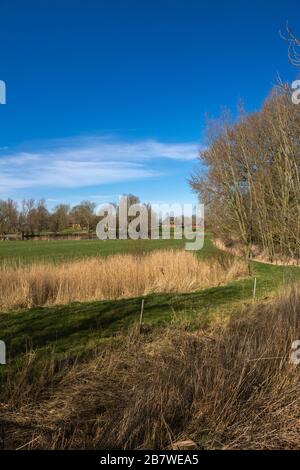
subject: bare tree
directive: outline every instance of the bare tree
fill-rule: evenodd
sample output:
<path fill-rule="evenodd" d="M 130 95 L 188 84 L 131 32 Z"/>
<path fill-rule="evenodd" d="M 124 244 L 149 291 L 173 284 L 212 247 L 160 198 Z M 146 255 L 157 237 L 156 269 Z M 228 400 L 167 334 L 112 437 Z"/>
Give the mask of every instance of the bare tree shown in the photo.
<path fill-rule="evenodd" d="M 13 233 L 17 232 L 18 224 L 18 215 L 17 204 L 13 200 L 9 199 L 5 201 L 0 200 L 0 233 L 4 234 Z"/>
<path fill-rule="evenodd" d="M 70 209 L 70 206 L 65 204 L 61 204 L 57 206 L 56 206 L 53 212 L 50 217 L 50 227 L 52 231 L 56 234 L 64 229 L 68 226 Z"/>
<path fill-rule="evenodd" d="M 299 159 L 300 145 L 300 118 L 297 106 L 293 105 L 288 92 L 282 90 L 272 93 L 260 111 L 249 115 L 242 115 L 234 125 L 225 120 L 210 126 L 208 149 L 201 153 L 200 160 L 207 166 L 207 173 L 204 177 L 199 173 L 193 174 L 190 184 L 206 204 L 214 230 L 225 243 L 231 243 L 236 240 L 242 242 L 246 256 L 250 261 L 254 245 L 258 247 L 272 260 L 275 256 L 300 258 L 300 163 Z"/>
<path fill-rule="evenodd" d="M 95 210 L 96 204 L 88 201 L 83 201 L 78 205 L 72 208 L 71 215 L 76 223 L 80 224 L 81 228 L 86 228 L 90 235 L 90 231 L 96 227 L 97 220 L 96 216 L 94 212 Z"/>
<path fill-rule="evenodd" d="M 300 65 L 300 40 L 294 33 L 287 21 L 286 26 L 286 34 L 284 34 L 280 32 L 281 37 L 286 41 L 288 42 L 288 53 L 289 61 L 298 68 Z"/>

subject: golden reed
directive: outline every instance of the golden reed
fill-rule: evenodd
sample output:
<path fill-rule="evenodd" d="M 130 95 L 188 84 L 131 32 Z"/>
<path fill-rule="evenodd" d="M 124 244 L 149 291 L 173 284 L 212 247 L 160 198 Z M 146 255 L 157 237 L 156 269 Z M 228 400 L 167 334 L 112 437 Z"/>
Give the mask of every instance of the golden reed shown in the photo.
<path fill-rule="evenodd" d="M 74 301 L 82 302 L 87 301 L 105 300 L 126 298 L 144 295 L 151 293 L 170 293 L 191 292 L 228 282 L 236 278 L 247 274 L 247 267 L 243 261 L 231 258 L 223 259 L 199 260 L 192 252 L 164 250 L 142 255 L 123 254 L 113 255 L 106 258 L 99 257 L 70 262 L 58 265 L 38 263 L 26 266 L 19 266 L 1 265 L 0 270 L 0 307 L 2 311 L 14 309 L 57 304 L 64 304 Z"/>

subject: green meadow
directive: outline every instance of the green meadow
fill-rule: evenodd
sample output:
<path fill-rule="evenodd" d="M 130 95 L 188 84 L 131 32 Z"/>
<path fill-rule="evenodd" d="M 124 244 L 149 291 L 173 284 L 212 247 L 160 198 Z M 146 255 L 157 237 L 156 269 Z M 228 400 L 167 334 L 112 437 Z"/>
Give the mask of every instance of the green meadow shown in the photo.
<path fill-rule="evenodd" d="M 98 240 L 65 240 L 35 241 L 31 240 L 25 241 L 20 241 L 0 242 L 0 262 L 11 263 L 21 262 L 22 263 L 45 262 L 51 262 L 55 263 L 81 259 L 86 257 L 105 256 L 124 253 L 141 253 L 155 250 L 168 248 L 173 249 L 182 248 L 185 241 L 172 239 L 168 240 L 110 240 L 102 241 Z"/>
<path fill-rule="evenodd" d="M 42 307 L 0 314 L 0 338 L 6 342 L 8 367 L 15 367 L 29 350 L 45 358 L 50 353 L 60 357 L 74 357 L 83 356 L 106 344 L 122 341 L 122 337 L 133 329 L 139 320 L 142 298 L 132 298 L 119 300 L 68 304 L 62 306 Z M 300 269 L 296 267 L 278 266 L 252 262 L 252 276 L 237 280 L 226 285 L 221 285 L 194 293 L 182 294 L 152 294 L 144 297 L 144 330 L 145 335 L 170 323 L 183 322 L 191 329 L 209 324 L 211 319 L 219 315 L 225 316 L 239 314 L 244 306 L 253 301 L 254 280 L 256 277 L 256 300 L 267 300 L 279 289 L 300 279 Z M 106 256 L 118 253 L 140 253 L 164 248 L 183 249 L 184 240 L 132 241 L 117 241 L 96 241 L 4 242 L 0 244 L 0 258 L 2 262 L 9 263 L 18 262 L 31 263 L 36 261 L 59 262 L 94 256 Z M 204 248 L 194 255 L 208 259 L 220 256 L 231 256 L 220 251 L 213 244 L 210 236 L 206 236 Z M 7 368 L 1 368 L 1 373 Z"/>

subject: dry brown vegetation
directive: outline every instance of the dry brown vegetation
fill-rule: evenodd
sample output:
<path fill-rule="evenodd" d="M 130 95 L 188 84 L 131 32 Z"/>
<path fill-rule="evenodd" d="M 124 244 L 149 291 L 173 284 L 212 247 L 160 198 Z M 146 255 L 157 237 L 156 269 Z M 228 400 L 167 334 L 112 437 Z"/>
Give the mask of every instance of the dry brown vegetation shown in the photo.
<path fill-rule="evenodd" d="M 151 293 L 174 292 L 190 292 L 228 282 L 232 280 L 247 274 L 246 262 L 228 257 L 221 257 L 205 261 L 199 259 L 191 252 L 165 250 L 142 255 L 114 255 L 107 258 L 96 258 L 66 263 L 61 265 L 45 264 L 35 264 L 27 266 L 19 266 L 1 265 L 0 270 L 0 309 L 5 311 L 10 309 L 57 304 L 64 304 L 74 301 L 87 301 L 117 299 L 138 296 Z"/>
<path fill-rule="evenodd" d="M 240 315 L 232 315 L 230 321 L 216 323 L 207 330 L 191 331 L 175 323 L 161 333 L 132 334 L 122 347 L 109 348 L 82 363 L 51 363 L 35 372 L 35 355 L 28 355 L 28 362 L 19 373 L 2 379 L 0 413 L 2 448 L 51 449 L 84 448 L 109 449 L 168 448 L 175 440 L 189 438 L 194 440 L 200 449 L 300 449 L 300 392 L 299 387 L 300 369 L 290 363 L 291 343 L 300 337 L 300 290 L 293 289 L 270 304 L 257 304 L 249 307 Z"/>
<path fill-rule="evenodd" d="M 280 255 L 274 255 L 274 256 L 271 262 L 270 258 L 267 253 L 263 252 L 259 246 L 252 244 L 251 250 L 252 252 L 251 256 L 252 260 L 253 260 L 267 264 L 272 264 L 284 266 L 300 266 L 300 260 Z M 220 239 L 215 238 L 214 243 L 216 247 L 224 252 L 227 252 L 234 256 L 242 257 L 245 255 L 244 246 L 240 241 L 233 239 L 225 243 Z"/>

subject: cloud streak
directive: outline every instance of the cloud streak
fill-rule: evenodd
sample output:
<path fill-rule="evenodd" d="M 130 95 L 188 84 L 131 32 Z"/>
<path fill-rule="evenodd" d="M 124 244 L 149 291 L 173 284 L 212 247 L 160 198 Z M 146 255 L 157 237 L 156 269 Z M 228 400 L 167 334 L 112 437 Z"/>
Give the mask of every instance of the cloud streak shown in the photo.
<path fill-rule="evenodd" d="M 50 143 L 42 149 L 37 150 L 9 152 L 3 149 L 0 154 L 0 194 L 11 194 L 15 191 L 40 188 L 81 188 L 121 182 L 135 181 L 163 176 L 165 172 L 153 168 L 152 162 L 166 159 L 180 161 L 193 161 L 197 156 L 198 149 L 195 143 L 165 143 L 154 140 L 148 140 L 132 142 L 117 140 L 110 137 L 103 138 L 91 137 L 63 140 Z"/>

